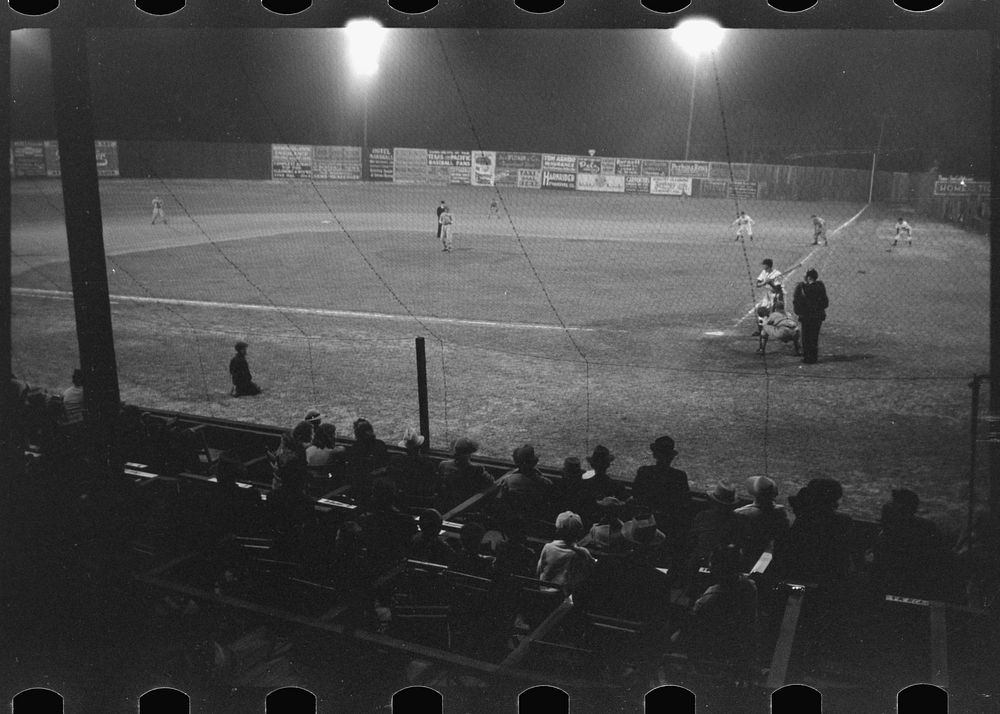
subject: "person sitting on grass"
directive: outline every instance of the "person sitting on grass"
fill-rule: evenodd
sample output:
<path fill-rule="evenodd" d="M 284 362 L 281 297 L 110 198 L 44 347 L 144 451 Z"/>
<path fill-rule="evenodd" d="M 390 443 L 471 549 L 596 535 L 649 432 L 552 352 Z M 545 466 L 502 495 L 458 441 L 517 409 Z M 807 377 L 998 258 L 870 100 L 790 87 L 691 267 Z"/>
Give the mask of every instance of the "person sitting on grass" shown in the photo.
<path fill-rule="evenodd" d="M 235 353 L 229 364 L 229 370 L 233 386 L 231 392 L 232 396 L 253 396 L 261 393 L 260 387 L 254 383 L 246 357 L 248 343 L 239 341 L 235 343 Z"/>
<path fill-rule="evenodd" d="M 558 515 L 555 522 L 556 531 L 554 540 L 544 545 L 536 567 L 536 574 L 539 580 L 548 585 L 554 590 L 560 590 L 569 596 L 590 574 L 597 562 L 587 549 L 577 544 L 578 540 L 584 535 L 583 523 L 579 515 L 572 512 L 563 512 Z"/>

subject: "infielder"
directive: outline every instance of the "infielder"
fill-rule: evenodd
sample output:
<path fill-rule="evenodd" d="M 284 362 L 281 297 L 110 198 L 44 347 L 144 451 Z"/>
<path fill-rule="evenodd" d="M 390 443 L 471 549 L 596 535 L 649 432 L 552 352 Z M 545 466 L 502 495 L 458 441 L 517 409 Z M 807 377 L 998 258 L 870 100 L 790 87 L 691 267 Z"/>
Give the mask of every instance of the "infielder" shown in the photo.
<path fill-rule="evenodd" d="M 771 312 L 778 297 L 783 294 L 782 282 L 783 274 L 774 268 L 772 259 L 767 258 L 762 261 L 762 270 L 756 281 L 756 287 L 764 287 L 765 291 L 761 299 L 757 304 L 758 311 L 757 316 L 758 327 L 752 336 L 760 336 L 765 316 Z M 760 315 L 760 308 L 764 308 L 766 314 Z"/>
<path fill-rule="evenodd" d="M 737 227 L 735 241 L 739 241 L 743 237 L 745 237 L 752 241 L 753 239 L 753 232 L 752 227 L 754 223 L 753 219 L 747 215 L 744 211 L 741 211 L 731 225 Z"/>
<path fill-rule="evenodd" d="M 495 218 L 500 219 L 499 205 L 497 199 L 494 197 L 491 201 L 489 209 L 489 218 Z"/>
<path fill-rule="evenodd" d="M 889 250 L 896 245 L 901 236 L 906 239 L 907 245 L 912 245 L 912 229 L 908 222 L 903 219 L 903 217 L 899 217 L 895 225 L 895 233 L 894 238 Z"/>
<path fill-rule="evenodd" d="M 443 252 L 450 252 L 452 249 L 452 234 L 453 216 L 448 206 L 444 205 L 442 211 L 439 216 L 439 222 L 440 234 L 443 246 Z"/>
<path fill-rule="evenodd" d="M 167 225 L 167 220 L 164 209 L 164 203 L 162 199 L 156 196 L 152 201 L 152 218 L 151 225 L 155 225 L 158 219 L 162 219 L 163 223 Z"/>
<path fill-rule="evenodd" d="M 437 229 L 437 238 L 441 239 L 441 234 L 442 232 L 440 218 L 445 209 L 445 201 L 441 200 L 436 210 L 437 224 L 436 231 Z"/>
<path fill-rule="evenodd" d="M 814 236 L 813 245 L 817 245 L 821 243 L 824 245 L 828 245 L 825 226 L 825 220 L 821 217 L 814 214 L 811 216 L 814 232 Z"/>

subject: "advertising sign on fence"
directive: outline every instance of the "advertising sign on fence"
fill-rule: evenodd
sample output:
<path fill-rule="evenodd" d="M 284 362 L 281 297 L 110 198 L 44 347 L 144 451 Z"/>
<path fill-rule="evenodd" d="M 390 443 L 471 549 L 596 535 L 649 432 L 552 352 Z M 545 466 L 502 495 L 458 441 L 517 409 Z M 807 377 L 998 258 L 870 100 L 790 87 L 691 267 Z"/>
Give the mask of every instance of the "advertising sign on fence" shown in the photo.
<path fill-rule="evenodd" d="M 665 160 L 644 160 L 642 162 L 642 175 L 647 176 L 665 176 L 669 175 L 670 162 Z"/>
<path fill-rule="evenodd" d="M 361 148 L 356 146 L 313 146 L 313 153 L 312 177 L 318 179 L 343 180 L 361 180 Z"/>
<path fill-rule="evenodd" d="M 497 186 L 521 186 L 521 177 L 520 172 L 524 170 L 535 173 L 528 174 L 534 176 L 537 172 L 539 185 L 540 181 L 541 155 L 536 154 L 509 152 L 497 152 L 494 179 Z"/>
<path fill-rule="evenodd" d="M 53 140 L 46 140 L 44 143 L 46 170 L 47 175 L 51 177 L 57 177 L 61 175 L 59 151 L 58 142 Z"/>
<path fill-rule="evenodd" d="M 691 161 L 671 161 L 669 175 L 674 176 L 700 178 L 709 178 L 709 162 Z"/>
<path fill-rule="evenodd" d="M 743 200 L 757 199 L 759 191 L 759 186 L 757 182 L 741 181 L 732 182 L 722 180 L 706 179 L 701 181 L 701 197 L 736 198 Z"/>
<path fill-rule="evenodd" d="M 732 175 L 730 175 L 730 164 L 721 162 L 711 162 L 709 165 L 709 177 L 715 179 L 733 179 L 739 181 L 746 181 L 750 179 L 749 164 L 741 163 L 735 163 L 731 165 L 732 169 Z"/>
<path fill-rule="evenodd" d="M 496 157 L 496 152 L 492 151 L 472 151 L 471 156 L 472 169 L 471 178 L 471 184 L 475 186 L 493 186 L 495 181 Z"/>
<path fill-rule="evenodd" d="M 991 182 L 984 182 L 953 180 L 936 180 L 934 183 L 933 195 L 938 196 L 963 195 L 978 195 L 991 196 Z"/>
<path fill-rule="evenodd" d="M 393 149 L 394 177 L 394 182 L 404 184 L 425 184 L 429 183 L 428 151 L 426 149 L 397 147 Z"/>
<path fill-rule="evenodd" d="M 542 154 L 542 164 L 541 168 L 546 171 L 552 171 L 564 173 L 575 173 L 577 165 L 577 157 L 568 155 Z"/>
<path fill-rule="evenodd" d="M 650 194 L 659 195 L 692 196 L 692 179 L 688 178 L 674 177 L 665 177 L 653 176 L 648 178 L 650 182 L 649 189 Z"/>
<path fill-rule="evenodd" d="M 615 173 L 618 174 L 628 176 L 636 176 L 641 175 L 642 171 L 641 172 L 642 159 L 635 159 L 621 158 L 615 160 Z"/>
<path fill-rule="evenodd" d="M 608 175 L 596 173 L 579 173 L 576 177 L 576 189 L 582 191 L 589 191 L 612 192 L 623 193 L 625 190 L 625 177 L 618 175 Z"/>
<path fill-rule="evenodd" d="M 464 184 L 468 185 L 471 181 L 471 153 L 467 151 L 428 150 L 428 160 L 431 181 L 435 183 L 454 184 Z"/>
<path fill-rule="evenodd" d="M 577 175 L 575 172 L 563 171 L 552 171 L 542 170 L 542 188 L 563 189 L 567 189 L 571 190 L 575 189 Z"/>
<path fill-rule="evenodd" d="M 310 178 L 312 171 L 312 147 L 307 145 L 271 144 L 271 151 L 272 179 L 303 178 Z"/>
<path fill-rule="evenodd" d="M 745 181 L 735 181 L 731 186 L 731 190 L 730 197 L 735 197 L 741 200 L 745 200 L 756 199 L 759 194 L 759 186 L 757 182 Z"/>
<path fill-rule="evenodd" d="M 637 176 L 629 175 L 624 177 L 625 179 L 625 191 L 629 193 L 640 193 L 647 194 L 649 193 L 651 177 L 645 176 Z"/>
<path fill-rule="evenodd" d="M 12 146 L 13 158 L 13 172 L 15 177 L 43 177 L 47 175 L 44 141 L 15 141 Z"/>
<path fill-rule="evenodd" d="M 542 171 L 539 169 L 517 169 L 517 187 L 539 189 L 542 185 Z"/>
<path fill-rule="evenodd" d="M 119 166 L 117 141 L 112 140 L 95 140 L 95 154 L 98 176 L 111 177 L 116 177 L 120 175 Z"/>
<path fill-rule="evenodd" d="M 393 149 L 382 147 L 371 147 L 369 150 L 369 175 L 372 181 L 392 181 L 394 177 Z"/>

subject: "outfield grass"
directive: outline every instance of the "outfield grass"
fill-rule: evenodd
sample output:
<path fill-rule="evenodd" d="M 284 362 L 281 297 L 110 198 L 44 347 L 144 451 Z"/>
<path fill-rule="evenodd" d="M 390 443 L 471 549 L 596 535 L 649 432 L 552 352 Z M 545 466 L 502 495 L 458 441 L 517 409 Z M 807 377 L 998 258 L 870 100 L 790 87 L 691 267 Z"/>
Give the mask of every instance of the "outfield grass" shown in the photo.
<path fill-rule="evenodd" d="M 915 218 L 914 245 L 885 252 L 898 209 L 864 205 L 755 202 L 743 206 L 756 220 L 754 243 L 732 241 L 732 201 L 504 190 L 502 220 L 488 220 L 489 189 L 332 184 L 321 187 L 271 182 L 109 180 L 102 183 L 102 205 L 122 397 L 130 402 L 267 424 L 291 425 L 310 405 L 322 408 L 343 432 L 359 414 L 371 419 L 382 437 L 393 441 L 418 418 L 413 337 L 427 338 L 432 444 L 439 448 L 461 434 L 479 439 L 483 453 L 504 458 L 519 444 L 531 440 L 548 466 L 604 443 L 618 456 L 612 473 L 628 479 L 647 457 L 647 444 L 661 432 L 674 435 L 681 453 L 676 462 L 699 488 L 767 472 L 780 482 L 785 496 L 816 474 L 832 475 L 845 482 L 844 510 L 871 518 L 894 485 L 917 489 L 931 513 L 947 524 L 960 522 L 968 467 L 969 376 L 987 369 L 988 240 Z M 77 361 L 69 286 L 58 183 L 43 181 L 14 183 L 15 372 L 33 382 L 61 386 Z M 751 337 L 752 282 L 765 256 L 782 269 L 804 262 L 791 273 L 792 283 L 814 266 L 828 285 L 832 306 L 821 337 L 821 364 L 805 366 L 778 345 L 761 358 Z M 250 364 L 266 393 L 256 399 L 230 399 L 226 363 L 236 338 L 250 341 Z M 434 208 L 443 197 L 457 215 L 455 252 L 443 254 L 433 232 Z M 809 221 L 812 212 L 826 216 L 831 247 L 813 249 Z M 154 193 L 166 198 L 170 225 L 149 226 L 148 205 Z"/>

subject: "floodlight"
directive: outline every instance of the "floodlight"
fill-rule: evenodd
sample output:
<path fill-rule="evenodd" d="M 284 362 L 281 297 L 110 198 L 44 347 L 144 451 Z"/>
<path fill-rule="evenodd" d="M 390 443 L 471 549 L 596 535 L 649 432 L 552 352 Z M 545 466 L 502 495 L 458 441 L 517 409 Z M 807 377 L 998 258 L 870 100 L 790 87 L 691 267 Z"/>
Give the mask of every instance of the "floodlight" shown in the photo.
<path fill-rule="evenodd" d="M 721 43 L 725 31 L 715 20 L 704 18 L 693 18 L 681 22 L 672 30 L 673 38 L 685 53 L 696 59 L 701 54 L 714 51 Z"/>
<path fill-rule="evenodd" d="M 370 77 L 376 74 L 379 68 L 378 60 L 381 48 L 387 31 L 378 21 L 371 19 L 350 20 L 345 26 L 348 39 L 348 52 L 350 64 L 355 74 L 364 77 Z"/>

